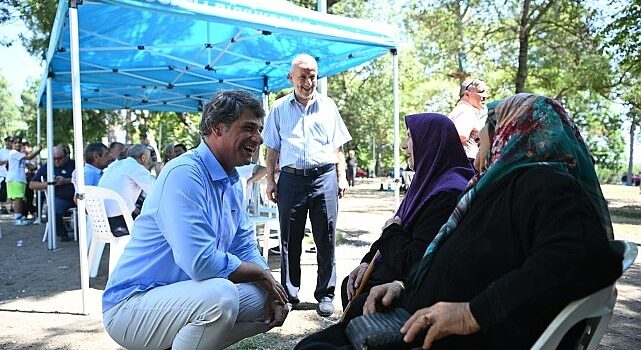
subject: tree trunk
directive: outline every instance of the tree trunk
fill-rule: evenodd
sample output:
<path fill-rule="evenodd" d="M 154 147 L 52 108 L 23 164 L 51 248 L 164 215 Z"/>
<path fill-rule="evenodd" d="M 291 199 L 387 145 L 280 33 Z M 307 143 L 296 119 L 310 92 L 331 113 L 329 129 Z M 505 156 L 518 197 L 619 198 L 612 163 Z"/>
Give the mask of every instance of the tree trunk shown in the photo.
<path fill-rule="evenodd" d="M 522 11 L 518 29 L 519 41 L 519 46 L 518 65 L 515 83 L 515 93 L 520 93 L 524 91 L 525 82 L 527 78 L 527 72 L 528 68 L 527 65 L 529 42 L 530 29 L 529 22 L 530 0 L 525 0 L 523 3 Z"/>
<path fill-rule="evenodd" d="M 626 184 L 628 185 L 632 185 L 633 183 L 632 177 L 634 153 L 634 145 L 636 130 L 636 124 L 633 120 L 631 123 L 630 130 L 630 138 L 629 140 L 630 144 L 629 159 Z"/>

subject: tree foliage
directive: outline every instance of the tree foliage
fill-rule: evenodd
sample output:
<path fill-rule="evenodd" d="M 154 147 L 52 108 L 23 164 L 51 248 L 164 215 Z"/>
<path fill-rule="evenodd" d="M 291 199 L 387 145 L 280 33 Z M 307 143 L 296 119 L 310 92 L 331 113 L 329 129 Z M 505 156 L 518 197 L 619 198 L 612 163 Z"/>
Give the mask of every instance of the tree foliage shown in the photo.
<path fill-rule="evenodd" d="M 400 130 L 404 130 L 403 115 L 429 110 L 447 114 L 457 101 L 458 84 L 467 77 L 479 77 L 489 83 L 493 100 L 503 98 L 515 92 L 527 91 L 555 98 L 566 106 L 579 126 L 600 167 L 615 170 L 621 168 L 623 140 L 621 132 L 623 118 L 638 124 L 638 112 L 641 108 L 639 85 L 641 30 L 641 0 L 617 0 L 630 5 L 613 16 L 587 2 L 568 0 L 428 0 L 406 1 L 392 0 L 370 1 L 348 0 L 327 0 L 329 13 L 390 23 L 399 26 L 401 45 L 399 49 L 401 110 Z M 329 78 L 329 95 L 333 97 L 354 139 L 347 147 L 356 149 L 360 164 L 379 165 L 384 171 L 392 165 L 393 112 L 391 66 L 391 55 Z M 172 113 L 149 113 L 138 111 L 114 113 L 87 111 L 83 113 L 86 140 L 103 135 L 116 124 L 127 129 L 131 142 L 136 142 L 139 134 L 151 129 L 157 141 L 162 128 L 162 143 L 173 141 L 194 145 L 198 140 L 197 116 Z M 56 0 L 0 0 L 0 9 L 6 4 L 26 22 L 30 36 L 22 38 L 31 54 L 43 57 L 48 44 L 48 37 L 55 13 Z M 56 138 L 63 142 L 72 138 L 69 112 L 56 112 Z M 612 100 L 623 101 L 630 111 L 626 117 L 612 110 Z M 295 4 L 316 10 L 316 0 L 293 0 Z M 34 112 L 23 109 L 20 114 L 31 116 Z M 271 95 L 272 100 L 284 93 Z M 0 11 L 0 20 L 5 12 Z"/>
<path fill-rule="evenodd" d="M 641 70 L 641 0 L 630 0 L 620 13 L 616 14 L 614 19 L 605 29 L 608 38 L 607 47 L 608 49 L 617 51 L 617 57 L 625 68 L 626 71 L 636 73 L 637 77 Z"/>
<path fill-rule="evenodd" d="M 10 93 L 8 84 L 4 77 L 0 74 L 0 135 L 4 135 L 2 138 L 7 135 L 13 135 L 22 130 L 26 129 L 26 125 L 19 116 L 18 110 L 12 95 Z"/>

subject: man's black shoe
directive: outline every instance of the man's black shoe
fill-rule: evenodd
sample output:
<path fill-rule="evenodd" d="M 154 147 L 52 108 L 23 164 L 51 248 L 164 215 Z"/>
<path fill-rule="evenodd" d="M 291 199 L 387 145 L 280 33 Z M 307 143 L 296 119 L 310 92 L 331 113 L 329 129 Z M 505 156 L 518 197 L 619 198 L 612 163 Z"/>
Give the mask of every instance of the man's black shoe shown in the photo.
<path fill-rule="evenodd" d="M 65 236 L 60 236 L 60 241 L 63 242 L 68 242 L 73 240 L 74 239 L 70 237 L 67 235 L 63 235 Z"/>

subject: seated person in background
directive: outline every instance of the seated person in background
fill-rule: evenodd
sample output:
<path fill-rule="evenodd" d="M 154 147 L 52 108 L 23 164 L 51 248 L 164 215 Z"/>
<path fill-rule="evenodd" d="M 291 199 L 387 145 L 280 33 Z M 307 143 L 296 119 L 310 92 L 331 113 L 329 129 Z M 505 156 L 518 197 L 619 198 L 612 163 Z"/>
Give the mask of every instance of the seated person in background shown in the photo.
<path fill-rule="evenodd" d="M 84 159 L 85 163 L 84 170 L 84 179 L 85 186 L 97 186 L 102 175 L 103 169 L 107 166 L 109 161 L 108 149 L 103 143 L 92 143 L 87 145 L 84 151 Z M 75 169 L 72 174 L 72 182 L 74 186 L 77 186 L 77 173 Z"/>
<path fill-rule="evenodd" d="M 246 91 L 222 91 L 205 105 L 199 129 L 203 139 L 199 146 L 168 164 L 149 193 L 140 217 L 135 221 L 131 239 L 108 281 L 103 297 L 103 319 L 106 330 L 115 341 L 125 348 L 146 349 L 221 349 L 242 339 L 282 325 L 288 312 L 285 290 L 272 276 L 266 263 L 258 251 L 254 234 L 243 207 L 242 191 L 235 167 L 249 163 L 252 154 L 262 143 L 261 132 L 264 113 L 260 102 Z"/>
<path fill-rule="evenodd" d="M 161 162 L 157 163 L 156 170 L 158 175 L 162 169 L 171 159 L 175 158 L 174 145 L 175 144 L 171 143 L 164 146 L 161 152 Z"/>
<path fill-rule="evenodd" d="M 243 187 L 243 193 L 246 200 L 248 200 L 251 195 L 251 188 L 254 183 L 262 179 L 267 175 L 267 171 L 266 167 L 255 163 L 251 163 L 243 166 L 235 167 L 239 175 L 239 178 Z"/>
<path fill-rule="evenodd" d="M 129 211 L 133 214 L 137 200 L 142 191 L 149 192 L 155 180 L 151 174 L 149 169 L 156 163 L 152 160 L 150 150 L 146 145 L 136 144 L 128 148 L 127 153 L 128 157 L 110 164 L 104 171 L 104 172 L 97 186 L 109 189 L 119 194 L 123 199 Z M 105 205 L 111 229 L 115 236 L 121 236 L 129 233 L 123 216 L 116 204 L 111 201 L 106 201 Z"/>
<path fill-rule="evenodd" d="M 187 148 L 184 144 L 180 143 L 179 143 L 175 145 L 174 148 L 175 157 L 177 157 L 187 152 Z"/>
<path fill-rule="evenodd" d="M 75 169 L 75 162 L 69 159 L 69 149 L 65 146 L 57 146 L 53 148 L 54 173 L 55 191 L 54 205 L 56 225 L 56 233 L 61 241 L 69 241 L 73 239 L 67 235 L 63 219 L 63 215 L 69 208 L 76 207 L 73 199 L 75 194 L 75 190 L 71 180 L 72 173 Z M 33 190 L 39 191 L 43 191 L 47 190 L 47 170 L 48 164 L 44 164 L 36 173 L 29 185 Z"/>
<path fill-rule="evenodd" d="M 405 280 L 411 268 L 422 256 L 427 246 L 450 215 L 467 184 L 474 174 L 472 167 L 459 140 L 455 126 L 446 116 L 434 113 L 408 115 L 405 119 L 408 131 L 407 139 L 402 145 L 408 156 L 409 167 L 417 172 L 395 216 L 385 223 L 381 237 L 373 243 L 371 249 L 362 260 L 361 264 L 353 270 L 343 282 L 341 289 L 343 308 L 354 296 L 355 291 L 363 281 L 363 276 L 369 265 L 374 263 L 373 273 L 366 283 L 358 302 L 354 302 L 346 319 L 360 315 L 367 293 L 373 286 L 397 280 Z M 381 254 L 377 261 L 372 261 L 377 251 Z"/>
<path fill-rule="evenodd" d="M 163 163 L 167 163 L 168 162 L 172 159 L 176 157 L 176 156 L 174 149 L 175 145 L 172 143 L 166 145 L 163 149 L 162 158 Z"/>
<path fill-rule="evenodd" d="M 160 161 L 158 159 L 158 151 L 157 153 L 154 147 L 154 146 L 149 145 L 145 145 L 149 151 L 150 153 L 150 160 L 151 164 L 149 168 L 150 172 L 153 168 L 154 174 L 155 176 L 159 175 L 161 170 L 162 170 L 164 164 Z"/>
<path fill-rule="evenodd" d="M 608 246 L 608 238 L 612 238 L 612 228 L 608 212 L 589 153 L 577 129 L 563 108 L 555 100 L 530 94 L 517 94 L 496 105 L 492 104 L 485 127 L 480 132 L 481 145 L 475 165 L 481 172 L 472 179 L 471 184 L 451 216 L 427 249 L 422 259 L 413 270 L 405 287 L 397 281 L 372 288 L 362 311 L 367 314 L 394 306 L 401 306 L 414 315 L 400 329 L 406 342 L 417 340 L 427 349 L 529 349 L 552 320 L 569 302 L 585 296 L 613 283 L 621 275 L 622 257 Z M 336 347 L 350 343 L 344 333 L 344 324 L 338 324 L 303 340 L 297 348 L 315 348 L 320 344 L 328 343 Z"/>
<path fill-rule="evenodd" d="M 124 154 L 124 149 L 125 151 L 126 147 L 123 143 L 117 142 L 112 142 L 109 146 L 108 150 L 107 159 L 107 165 L 108 165 L 117 160 L 123 159 L 126 158 L 126 154 Z"/>

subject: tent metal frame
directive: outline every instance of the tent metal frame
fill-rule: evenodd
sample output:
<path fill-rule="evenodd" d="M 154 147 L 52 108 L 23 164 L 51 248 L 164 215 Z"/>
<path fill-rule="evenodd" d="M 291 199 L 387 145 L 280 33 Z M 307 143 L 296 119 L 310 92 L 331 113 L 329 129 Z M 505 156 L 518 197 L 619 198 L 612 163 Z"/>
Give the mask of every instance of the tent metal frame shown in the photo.
<path fill-rule="evenodd" d="M 40 116 L 41 98 L 45 94 L 46 128 L 48 159 L 53 159 L 53 97 L 69 97 L 69 91 L 54 92 L 52 86 L 55 75 L 71 75 L 71 99 L 74 134 L 74 154 L 77 177 L 77 204 L 82 301 L 82 314 L 88 314 L 88 297 L 89 279 L 86 225 L 82 121 L 82 104 L 89 102 L 103 106 L 107 109 L 135 109 L 148 110 L 155 106 L 171 106 L 180 111 L 198 111 L 189 105 L 180 103 L 196 99 L 200 105 L 207 100 L 204 93 L 186 96 L 171 90 L 175 87 L 194 85 L 224 84 L 262 94 L 263 104 L 267 108 L 269 88 L 268 77 L 242 77 L 220 78 L 208 76 L 223 54 L 235 55 L 247 60 L 262 61 L 232 52 L 229 48 L 236 42 L 241 42 L 260 35 L 278 35 L 277 30 L 282 28 L 277 19 L 266 16 L 257 16 L 250 11 L 239 14 L 223 7 L 214 9 L 209 8 L 204 4 L 181 1 L 182 9 L 171 8 L 170 12 L 199 11 L 199 16 L 209 16 L 225 18 L 227 22 L 248 23 L 260 23 L 266 29 L 260 30 L 246 27 L 240 28 L 232 40 L 214 44 L 204 43 L 196 58 L 206 53 L 208 65 L 204 66 L 196 61 L 162 53 L 163 46 L 152 46 L 142 47 L 87 30 L 79 30 L 78 19 L 78 5 L 82 4 L 82 0 L 59 0 L 58 9 L 53 27 L 46 61 L 47 65 L 37 97 L 38 123 L 38 141 L 40 141 Z M 99 52 L 109 50 L 144 52 L 175 61 L 185 66 L 162 65 L 158 67 L 112 68 L 89 62 L 80 63 L 80 54 L 88 51 Z M 337 19 L 325 18 L 326 26 L 322 23 L 311 26 L 293 24 L 289 30 L 298 30 L 312 37 L 319 37 L 322 30 L 324 37 L 335 36 L 337 41 L 349 43 L 371 43 L 372 39 L 361 33 L 354 33 L 349 39 Z M 399 179 L 399 112 L 398 89 L 398 56 L 395 45 L 389 49 L 393 57 L 394 131 L 394 178 Z M 65 13 L 69 19 L 69 57 L 70 69 L 54 73 L 48 70 L 56 51 L 63 52 L 68 50 L 57 43 L 64 26 Z M 53 166 L 48 166 L 47 172 L 48 226 L 48 249 L 56 250 L 55 218 L 53 200 L 55 193 Z M 81 85 L 80 78 L 104 73 L 123 75 L 139 81 L 140 85 L 130 83 L 109 87 L 101 86 L 97 88 L 90 82 Z M 80 35 L 98 37 L 117 44 L 113 47 L 79 48 Z M 122 0 L 118 1 L 103 0 L 102 3 L 127 3 L 134 7 L 159 11 L 159 5 L 152 2 Z M 141 73 L 162 70 L 178 72 L 172 79 L 167 81 L 147 77 Z M 283 65 L 289 70 L 289 59 L 276 62 L 264 62 L 267 70 Z M 135 98 L 124 91 L 146 89 L 143 101 Z M 127 105 L 120 105 L 104 101 L 114 97 L 133 102 Z M 262 90 L 242 82 L 263 80 Z M 156 99 L 149 95 L 149 90 L 162 92 L 167 95 Z M 201 79 L 201 81 L 178 82 L 184 76 Z M 89 95 L 93 92 L 99 92 L 104 95 L 81 97 L 83 91 Z M 323 58 L 338 60 L 343 56 L 335 55 Z M 385 47 L 390 44 L 380 40 L 380 46 Z M 58 102 L 69 103 L 69 99 L 57 99 Z M 396 202 L 398 207 L 399 197 L 396 188 Z M 292 11 L 299 11 L 296 6 L 291 5 Z M 252 32 L 246 36 L 240 35 L 247 31 Z M 208 36 L 211 27 L 207 22 Z M 337 28 L 328 27 L 333 23 Z M 348 54 L 352 59 L 355 54 Z M 349 21 L 360 21 L 354 18 Z"/>

